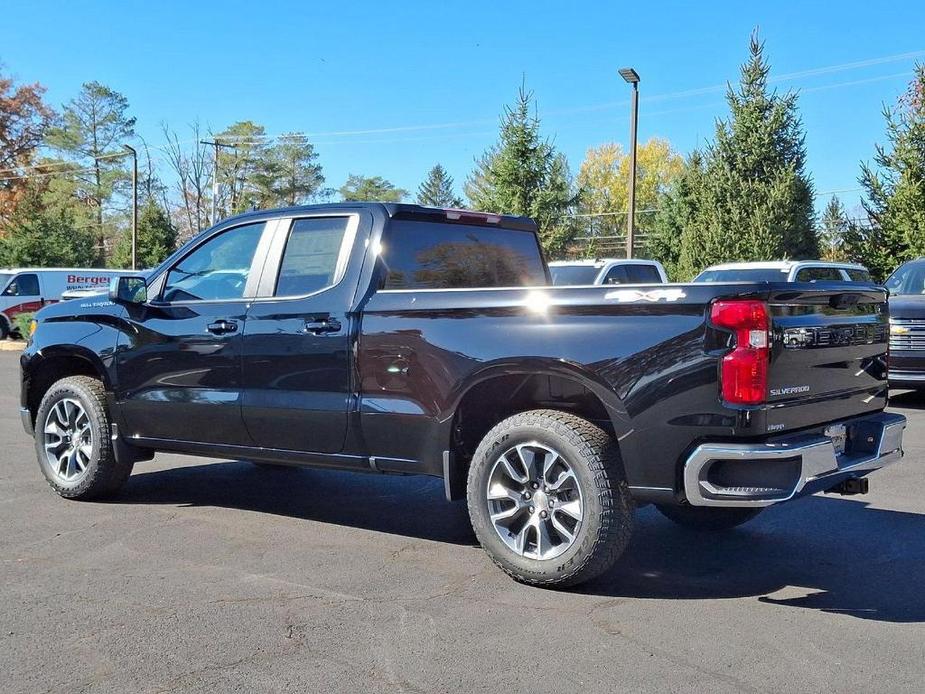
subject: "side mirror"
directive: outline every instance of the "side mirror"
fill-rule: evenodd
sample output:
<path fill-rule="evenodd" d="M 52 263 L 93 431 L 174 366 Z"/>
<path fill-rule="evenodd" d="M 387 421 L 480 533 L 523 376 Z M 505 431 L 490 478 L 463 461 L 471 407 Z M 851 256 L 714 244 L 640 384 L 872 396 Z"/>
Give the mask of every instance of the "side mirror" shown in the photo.
<path fill-rule="evenodd" d="M 118 276 L 112 278 L 109 287 L 109 298 L 112 302 L 124 304 L 141 304 L 147 302 L 147 290 L 146 279 L 141 276 Z"/>

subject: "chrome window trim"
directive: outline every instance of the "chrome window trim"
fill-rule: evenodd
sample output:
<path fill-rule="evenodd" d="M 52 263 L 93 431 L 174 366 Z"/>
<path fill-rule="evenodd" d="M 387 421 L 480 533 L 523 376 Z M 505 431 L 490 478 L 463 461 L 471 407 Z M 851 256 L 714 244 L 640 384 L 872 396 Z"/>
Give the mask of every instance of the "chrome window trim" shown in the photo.
<path fill-rule="evenodd" d="M 275 230 L 275 219 L 250 221 L 228 227 L 210 235 L 180 258 L 168 269 L 152 280 L 149 285 L 155 282 L 161 282 L 157 298 L 148 302 L 152 306 L 181 306 L 188 305 L 221 304 L 252 301 L 258 278 L 263 274 L 263 266 L 266 257 L 258 270 L 256 266 L 258 255 L 262 250 L 265 254 L 265 249 Z M 241 297 L 234 298 L 218 299 L 174 301 L 162 301 L 161 297 L 166 289 L 169 275 L 181 262 L 213 239 L 235 229 L 263 223 L 263 229 L 254 254 L 246 283 Z"/>
<path fill-rule="evenodd" d="M 360 214 L 356 212 L 342 213 L 323 212 L 314 214 L 303 214 L 281 217 L 275 220 L 278 226 L 274 230 L 273 240 L 267 251 L 259 285 L 253 298 L 254 302 L 264 302 L 276 300 L 297 300 L 312 297 L 337 287 L 344 279 L 359 227 Z M 325 286 L 314 291 L 303 294 L 276 296 L 275 291 L 287 244 L 296 220 L 317 218 L 346 218 L 347 222 L 339 249 L 332 282 Z M 274 271 L 270 266 L 271 260 L 275 260 L 278 264 Z"/>

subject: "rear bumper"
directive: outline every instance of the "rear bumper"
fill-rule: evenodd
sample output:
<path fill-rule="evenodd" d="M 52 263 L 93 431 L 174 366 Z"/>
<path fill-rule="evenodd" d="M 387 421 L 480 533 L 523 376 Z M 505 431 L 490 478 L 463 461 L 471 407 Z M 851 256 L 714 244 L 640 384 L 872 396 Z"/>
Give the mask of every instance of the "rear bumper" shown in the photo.
<path fill-rule="evenodd" d="M 925 370 L 917 371 L 890 369 L 888 376 L 889 386 L 892 388 L 899 388 L 918 389 L 925 388 Z"/>
<path fill-rule="evenodd" d="M 894 349 L 890 351 L 888 379 L 891 388 L 925 388 L 925 350 Z"/>
<path fill-rule="evenodd" d="M 815 434 L 806 434 L 784 437 L 761 443 L 706 443 L 697 447 L 685 462 L 683 474 L 684 488 L 688 502 L 695 506 L 742 507 L 763 507 L 783 502 L 800 496 L 830 489 L 846 479 L 862 477 L 902 458 L 902 436 L 907 421 L 903 415 L 879 413 L 842 422 L 846 429 L 848 442 L 844 453 L 837 454 L 831 438 Z"/>

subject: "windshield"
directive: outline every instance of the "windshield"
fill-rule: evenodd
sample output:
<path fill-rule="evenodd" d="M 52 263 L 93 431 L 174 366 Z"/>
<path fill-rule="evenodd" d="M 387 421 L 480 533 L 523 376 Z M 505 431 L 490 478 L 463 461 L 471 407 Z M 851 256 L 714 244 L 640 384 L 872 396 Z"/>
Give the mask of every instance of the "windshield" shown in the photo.
<path fill-rule="evenodd" d="M 565 286 L 584 285 L 592 285 L 600 272 L 600 268 L 589 265 L 564 265 L 562 266 L 550 266 L 550 271 L 553 285 Z"/>
<path fill-rule="evenodd" d="M 736 269 L 707 269 L 694 278 L 693 282 L 739 282 L 743 281 L 758 282 L 783 282 L 787 280 L 788 270 L 768 268 L 738 268 Z"/>
<path fill-rule="evenodd" d="M 5 273 L 0 273 L 0 291 L 3 291 L 7 286 L 13 274 Z"/>
<path fill-rule="evenodd" d="M 891 295 L 920 295 L 925 294 L 925 263 L 920 262 L 906 264 L 901 266 L 888 278 L 884 284 L 889 290 Z"/>

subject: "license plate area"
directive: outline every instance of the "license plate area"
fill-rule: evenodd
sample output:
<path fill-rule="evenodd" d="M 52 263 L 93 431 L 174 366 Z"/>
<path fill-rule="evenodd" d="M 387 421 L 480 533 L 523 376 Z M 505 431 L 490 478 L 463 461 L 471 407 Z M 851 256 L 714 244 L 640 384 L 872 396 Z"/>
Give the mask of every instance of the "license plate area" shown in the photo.
<path fill-rule="evenodd" d="M 847 430 L 845 425 L 841 424 L 834 424 L 825 428 L 823 434 L 831 440 L 837 456 L 845 453 L 847 440 Z"/>

